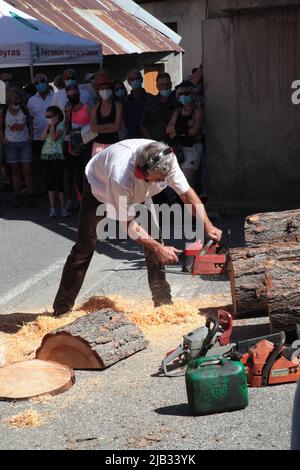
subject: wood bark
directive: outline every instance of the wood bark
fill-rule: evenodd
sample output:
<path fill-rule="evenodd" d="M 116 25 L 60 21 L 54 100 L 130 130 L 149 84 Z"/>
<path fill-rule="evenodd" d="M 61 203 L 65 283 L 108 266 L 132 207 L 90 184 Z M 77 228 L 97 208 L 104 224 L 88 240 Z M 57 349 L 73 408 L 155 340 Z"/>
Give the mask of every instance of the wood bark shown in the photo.
<path fill-rule="evenodd" d="M 245 314 L 268 313 L 268 302 L 265 275 L 266 262 L 270 260 L 300 262 L 300 243 L 286 243 L 274 243 L 257 246 L 256 248 L 248 247 L 229 249 L 229 260 L 230 278 L 234 315 L 239 316 Z"/>
<path fill-rule="evenodd" d="M 272 241 L 285 242 L 300 242 L 300 210 L 289 210 L 291 211 L 272 212 L 255 214 L 247 217 L 245 221 L 245 241 L 247 246 L 255 247 L 262 244 L 271 243 Z"/>
<path fill-rule="evenodd" d="M 124 315 L 111 309 L 102 309 L 80 318 L 71 324 L 58 329 L 44 337 L 41 345 L 36 353 L 36 357 L 40 359 L 56 361 L 69 366 L 75 369 L 103 369 L 147 347 L 148 343 L 145 338 L 141 330 Z"/>
<path fill-rule="evenodd" d="M 265 280 L 267 289 L 268 311 L 272 330 L 275 331 L 281 330 L 288 331 L 294 329 L 295 325 L 300 323 L 300 265 L 299 261 L 285 261 L 270 260 L 266 264 Z"/>

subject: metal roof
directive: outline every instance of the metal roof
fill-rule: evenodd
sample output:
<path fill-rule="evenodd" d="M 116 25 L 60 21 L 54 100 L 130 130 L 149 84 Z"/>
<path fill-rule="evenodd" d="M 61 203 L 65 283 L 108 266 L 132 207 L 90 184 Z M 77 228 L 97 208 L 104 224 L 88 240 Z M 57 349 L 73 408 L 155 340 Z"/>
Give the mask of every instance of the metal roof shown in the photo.
<path fill-rule="evenodd" d="M 8 3 L 38 19 L 58 28 L 62 30 L 87 39 L 101 43 L 104 55 L 139 53 L 150 52 L 159 52 L 172 51 L 181 52 L 182 48 L 174 41 L 159 31 L 135 16 L 113 0 L 11 0 Z"/>

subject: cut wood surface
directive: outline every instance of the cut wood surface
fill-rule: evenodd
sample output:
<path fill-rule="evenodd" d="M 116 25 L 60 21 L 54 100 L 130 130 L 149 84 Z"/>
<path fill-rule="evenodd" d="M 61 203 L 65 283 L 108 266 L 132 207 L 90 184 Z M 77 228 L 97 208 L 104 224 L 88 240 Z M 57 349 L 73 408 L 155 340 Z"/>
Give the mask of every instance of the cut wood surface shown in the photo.
<path fill-rule="evenodd" d="M 272 260 L 266 263 L 266 279 L 268 306 L 269 315 L 271 326 L 273 331 L 283 330 L 287 331 L 293 329 L 296 324 L 300 324 L 300 266 L 299 262 L 289 261 L 276 261 Z"/>
<path fill-rule="evenodd" d="M 265 270 L 266 262 L 270 260 L 295 261 L 300 263 L 300 243 L 272 243 L 258 246 L 256 248 L 248 247 L 229 249 L 229 260 L 230 278 L 234 315 L 238 316 L 246 314 L 268 313 L 268 303 L 266 286 L 265 281 Z"/>
<path fill-rule="evenodd" d="M 144 335 L 141 330 L 124 315 L 111 309 L 103 309 L 79 318 L 73 323 L 58 329 L 44 337 L 41 345 L 36 353 L 36 357 L 40 359 L 56 361 L 69 366 L 75 369 L 103 369 L 147 347 L 148 343 L 145 339 Z"/>
<path fill-rule="evenodd" d="M 252 215 L 247 217 L 245 223 L 245 241 L 247 246 L 252 246 L 254 247 L 262 244 L 271 243 L 271 241 L 288 242 L 300 242 L 300 208 L 299 210 L 295 210 L 276 212 L 261 213 Z"/>
<path fill-rule="evenodd" d="M 46 394 L 54 395 L 68 390 L 73 384 L 75 380 L 73 371 L 68 367 L 58 363 L 52 362 L 47 362 L 35 359 L 33 360 L 16 362 L 11 364 L 0 367 L 0 399 L 5 400 L 18 400 L 27 399 L 41 395 Z"/>

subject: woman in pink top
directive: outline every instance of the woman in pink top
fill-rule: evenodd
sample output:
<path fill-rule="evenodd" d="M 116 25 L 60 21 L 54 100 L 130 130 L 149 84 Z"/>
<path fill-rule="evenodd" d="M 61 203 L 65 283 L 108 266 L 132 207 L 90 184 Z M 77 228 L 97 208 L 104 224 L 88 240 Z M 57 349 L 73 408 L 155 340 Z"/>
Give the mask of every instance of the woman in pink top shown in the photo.
<path fill-rule="evenodd" d="M 66 125 L 67 131 L 70 135 L 69 148 L 69 153 L 74 156 L 74 163 L 73 167 L 74 171 L 74 177 L 77 195 L 79 202 L 81 202 L 81 198 L 83 186 L 84 171 L 86 166 L 92 155 L 92 150 L 93 140 L 87 144 L 82 144 L 81 133 L 82 128 L 89 124 L 91 120 L 90 110 L 89 106 L 80 102 L 80 92 L 77 85 L 72 85 L 66 88 L 68 103 L 66 107 Z"/>

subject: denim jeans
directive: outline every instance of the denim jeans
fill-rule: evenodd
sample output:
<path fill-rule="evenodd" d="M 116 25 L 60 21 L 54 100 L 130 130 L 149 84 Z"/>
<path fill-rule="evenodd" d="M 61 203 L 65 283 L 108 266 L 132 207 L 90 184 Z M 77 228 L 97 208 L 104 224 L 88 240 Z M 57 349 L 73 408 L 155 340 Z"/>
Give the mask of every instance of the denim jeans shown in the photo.
<path fill-rule="evenodd" d="M 77 240 L 71 251 L 67 259 L 64 267 L 60 284 L 53 306 L 54 310 L 71 310 L 83 283 L 88 268 L 93 255 L 97 239 L 96 228 L 102 217 L 95 215 L 100 202 L 92 195 L 90 186 L 85 177 L 83 192 L 83 198 L 79 218 Z M 166 279 L 165 274 L 161 269 L 161 264 L 152 251 L 144 249 L 148 274 L 148 281 L 155 306 L 166 303 L 170 303 L 171 299 L 171 293 L 170 286 Z"/>

